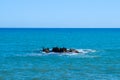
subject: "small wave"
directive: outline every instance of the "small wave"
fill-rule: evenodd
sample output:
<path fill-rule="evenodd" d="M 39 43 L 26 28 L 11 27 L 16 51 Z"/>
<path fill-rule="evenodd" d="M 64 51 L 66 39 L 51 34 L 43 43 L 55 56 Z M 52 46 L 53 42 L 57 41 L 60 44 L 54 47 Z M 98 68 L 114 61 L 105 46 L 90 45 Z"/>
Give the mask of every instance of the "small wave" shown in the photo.
<path fill-rule="evenodd" d="M 64 56 L 72 57 L 73 59 L 73 57 L 76 58 L 97 58 L 101 56 L 93 55 L 86 54 L 89 53 L 89 51 L 88 52 L 80 53 L 62 53 L 60 54 L 52 52 L 47 54 L 43 54 L 46 55 L 51 55 Z M 90 53 L 95 52 L 97 51 L 90 51 L 91 52 Z"/>
<path fill-rule="evenodd" d="M 90 49 L 75 49 L 77 50 L 81 53 L 91 53 L 96 52 L 96 50 Z"/>
<path fill-rule="evenodd" d="M 37 56 L 41 56 L 52 55 L 65 56 L 73 56 L 78 55 L 76 56 L 81 55 L 79 56 L 84 55 L 83 57 L 85 57 L 85 55 L 89 53 L 93 53 L 97 51 L 96 50 L 90 49 L 75 49 L 77 50 L 81 53 L 68 52 L 69 53 L 57 53 L 53 52 L 47 53 L 43 52 L 39 53 L 33 53 L 23 54 L 19 54 L 15 56 L 23 56 L 21 57 L 31 56 L 29 57 L 34 56 L 34 57 Z"/>

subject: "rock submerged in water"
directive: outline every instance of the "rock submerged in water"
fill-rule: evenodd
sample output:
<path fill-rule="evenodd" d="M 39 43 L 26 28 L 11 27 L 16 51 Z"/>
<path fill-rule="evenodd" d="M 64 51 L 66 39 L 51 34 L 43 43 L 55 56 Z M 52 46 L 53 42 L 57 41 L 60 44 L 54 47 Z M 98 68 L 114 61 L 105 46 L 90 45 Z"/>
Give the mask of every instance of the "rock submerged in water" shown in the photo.
<path fill-rule="evenodd" d="M 64 47 L 62 48 L 57 47 L 53 47 L 51 51 L 49 48 L 43 48 L 42 51 L 46 53 L 52 52 L 61 53 L 67 53 L 71 52 L 76 53 L 80 53 L 80 52 L 74 49 L 68 49 Z"/>

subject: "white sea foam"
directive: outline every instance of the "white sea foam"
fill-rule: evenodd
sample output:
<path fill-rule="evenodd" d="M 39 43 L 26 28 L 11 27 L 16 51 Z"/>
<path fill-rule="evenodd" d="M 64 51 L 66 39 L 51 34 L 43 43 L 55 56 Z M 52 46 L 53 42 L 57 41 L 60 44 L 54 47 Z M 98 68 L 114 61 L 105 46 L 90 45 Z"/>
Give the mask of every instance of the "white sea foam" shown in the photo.
<path fill-rule="evenodd" d="M 75 49 L 77 50 L 81 53 L 91 53 L 96 52 L 96 50 L 90 49 Z"/>

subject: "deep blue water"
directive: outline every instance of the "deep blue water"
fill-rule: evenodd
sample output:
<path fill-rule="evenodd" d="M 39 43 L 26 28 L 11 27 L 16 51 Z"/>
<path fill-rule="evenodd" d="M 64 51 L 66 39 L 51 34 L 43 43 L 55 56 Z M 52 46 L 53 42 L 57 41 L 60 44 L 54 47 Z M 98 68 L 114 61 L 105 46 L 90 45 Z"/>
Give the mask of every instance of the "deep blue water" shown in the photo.
<path fill-rule="evenodd" d="M 47 28 L 49 29 L 0 29 L 0 80 L 120 80 L 120 29 L 113 29 L 115 28 L 107 29 L 78 29 L 80 28 L 74 29 L 51 29 Z M 83 50 L 86 50 L 86 53 L 77 54 L 71 54 L 73 55 L 66 54 L 62 55 L 52 54 L 47 55 L 39 51 L 43 48 L 41 47 L 48 47 L 50 48 L 55 47 L 53 46 L 72 48 Z"/>

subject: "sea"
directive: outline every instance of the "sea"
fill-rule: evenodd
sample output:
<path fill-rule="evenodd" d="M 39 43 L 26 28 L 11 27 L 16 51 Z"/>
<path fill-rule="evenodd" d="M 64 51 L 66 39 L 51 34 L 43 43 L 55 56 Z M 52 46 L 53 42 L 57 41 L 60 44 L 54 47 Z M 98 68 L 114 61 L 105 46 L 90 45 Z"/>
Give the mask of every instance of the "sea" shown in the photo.
<path fill-rule="evenodd" d="M 118 28 L 0 28 L 0 80 L 120 80 L 120 29 Z M 52 50 L 52 47 L 61 47 L 72 48 L 77 50 L 81 52 L 79 54 L 73 53 L 60 53 L 62 54 L 56 53 L 48 53 L 48 54 L 41 52 L 42 48 L 51 48 Z"/>

